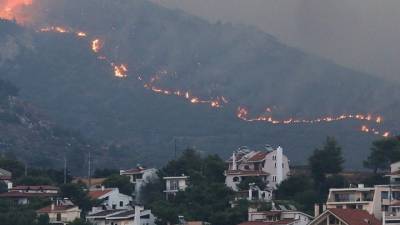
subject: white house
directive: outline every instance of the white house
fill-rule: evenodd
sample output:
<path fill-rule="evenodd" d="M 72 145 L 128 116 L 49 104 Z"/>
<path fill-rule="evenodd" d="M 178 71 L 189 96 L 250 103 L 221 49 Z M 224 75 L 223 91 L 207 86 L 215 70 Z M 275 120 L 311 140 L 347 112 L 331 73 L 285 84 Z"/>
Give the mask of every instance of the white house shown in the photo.
<path fill-rule="evenodd" d="M 278 184 L 279 184 L 288 177 L 290 171 L 288 158 L 283 153 L 283 149 L 280 147 L 274 150 L 269 146 L 266 151 L 254 151 L 247 148 L 241 148 L 233 153 L 232 157 L 227 161 L 229 165 L 228 169 L 225 172 L 226 179 L 224 183 L 235 191 L 239 190 L 237 185 L 243 180 L 250 177 L 258 177 L 262 179 L 269 188 L 275 189 Z"/>
<path fill-rule="evenodd" d="M 133 203 L 132 198 L 133 197 L 123 194 L 120 193 L 118 188 L 106 188 L 102 187 L 101 189 L 93 189 L 88 192 L 89 196 L 93 199 L 95 199 L 102 200 L 101 207 L 97 208 L 95 208 L 91 211 L 96 212 L 103 210 L 118 209 L 130 209 Z"/>
<path fill-rule="evenodd" d="M 164 193 L 166 193 L 166 198 L 169 199 L 169 197 L 175 196 L 179 191 L 185 191 L 188 186 L 188 181 L 189 177 L 184 175 L 181 176 L 167 177 L 162 178 L 165 180 L 166 184 L 166 190 L 164 190 Z"/>
<path fill-rule="evenodd" d="M 71 203 L 71 202 L 63 200 L 64 201 L 57 201 L 46 207 L 37 210 L 37 214 L 40 215 L 48 215 L 50 224 L 60 224 L 65 225 L 75 220 L 80 218 L 81 210 L 76 206 Z"/>
<path fill-rule="evenodd" d="M 305 213 L 299 211 L 293 210 L 280 210 L 262 211 L 258 211 L 255 209 L 249 209 L 248 216 L 248 221 L 251 222 L 258 222 L 261 224 L 269 224 L 273 223 L 280 224 L 303 225 L 307 225 L 312 221 L 313 217 Z"/>
<path fill-rule="evenodd" d="M 133 195 L 134 195 L 136 201 L 140 201 L 140 196 L 141 190 L 145 185 L 146 184 L 153 180 L 158 179 L 157 173 L 157 169 L 153 168 L 149 168 L 149 169 L 139 166 L 137 167 L 132 169 L 126 170 L 120 170 L 120 175 L 127 176 L 129 177 L 131 183 L 134 184 L 134 191 Z"/>
<path fill-rule="evenodd" d="M 85 218 L 89 221 L 95 225 L 155 225 L 155 219 L 156 219 L 150 210 L 146 210 L 142 207 L 136 205 L 135 208 L 130 210 L 107 210 L 90 214 Z"/>
<path fill-rule="evenodd" d="M 390 167 L 391 167 L 391 170 L 390 173 L 386 176 L 390 177 L 390 183 L 393 184 L 400 184 L 400 161 L 398 162 L 392 163 Z"/>

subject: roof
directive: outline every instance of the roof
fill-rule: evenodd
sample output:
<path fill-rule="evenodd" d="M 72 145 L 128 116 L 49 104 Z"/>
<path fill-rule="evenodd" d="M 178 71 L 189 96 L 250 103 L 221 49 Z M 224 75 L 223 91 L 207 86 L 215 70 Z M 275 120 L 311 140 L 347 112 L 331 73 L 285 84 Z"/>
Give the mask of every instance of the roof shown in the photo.
<path fill-rule="evenodd" d="M 58 187 L 46 185 L 42 185 L 40 186 L 17 186 L 12 188 L 12 190 L 26 191 L 29 190 L 51 190 L 58 191 L 59 189 Z"/>
<path fill-rule="evenodd" d="M 86 217 L 102 217 L 104 218 L 110 215 L 112 215 L 116 213 L 124 211 L 125 210 L 103 210 L 105 211 L 101 211 L 93 214 L 91 214 Z"/>
<path fill-rule="evenodd" d="M 39 197 L 53 197 L 57 196 L 57 193 L 44 193 L 46 192 L 36 193 L 23 192 L 15 191 L 10 191 L 12 192 L 8 192 L 0 194 L 0 198 L 22 198 Z"/>
<path fill-rule="evenodd" d="M 270 152 L 260 152 L 262 151 L 258 152 L 254 155 L 248 159 L 248 161 L 255 162 L 264 160 L 265 158 Z"/>
<path fill-rule="evenodd" d="M 184 176 L 180 176 L 168 177 L 163 177 L 163 179 L 167 180 L 167 179 L 169 180 L 172 179 L 170 180 L 175 179 L 188 179 L 189 177 L 190 176 L 186 176 L 182 175 Z"/>
<path fill-rule="evenodd" d="M 1 168 L 0 169 L 0 180 L 10 180 L 12 176 L 12 173 L 8 171 Z"/>
<path fill-rule="evenodd" d="M 367 211 L 354 209 L 340 209 L 334 208 L 332 209 L 328 209 L 327 212 L 330 212 L 337 217 L 342 220 L 346 223 L 350 225 L 381 225 L 382 223 L 372 215 L 370 215 Z"/>
<path fill-rule="evenodd" d="M 147 169 L 144 167 L 137 167 L 135 168 L 134 168 L 126 170 L 121 170 L 121 175 L 126 174 L 141 174 Z"/>
<path fill-rule="evenodd" d="M 54 209 L 52 211 L 52 205 L 48 205 L 50 206 L 47 206 L 36 211 L 39 213 L 44 213 L 57 212 L 61 212 L 66 211 L 70 209 L 76 208 L 78 206 L 70 205 L 54 205 Z"/>
<path fill-rule="evenodd" d="M 226 175 L 230 175 L 247 176 L 267 176 L 270 174 L 268 173 L 263 171 L 259 171 L 249 170 L 248 171 L 244 170 L 226 170 L 225 173 Z"/>
<path fill-rule="evenodd" d="M 287 225 L 292 224 L 297 220 L 291 219 L 282 219 L 284 220 L 268 222 L 266 221 L 249 221 L 238 224 L 240 225 Z"/>
<path fill-rule="evenodd" d="M 133 218 L 135 215 L 135 210 L 129 210 L 127 211 L 123 211 L 119 213 L 115 214 L 112 215 L 107 217 L 107 219 L 122 219 Z"/>
<path fill-rule="evenodd" d="M 97 199 L 113 191 L 115 189 L 100 189 L 98 190 L 90 190 L 88 194 L 89 194 L 89 196 L 93 199 Z"/>

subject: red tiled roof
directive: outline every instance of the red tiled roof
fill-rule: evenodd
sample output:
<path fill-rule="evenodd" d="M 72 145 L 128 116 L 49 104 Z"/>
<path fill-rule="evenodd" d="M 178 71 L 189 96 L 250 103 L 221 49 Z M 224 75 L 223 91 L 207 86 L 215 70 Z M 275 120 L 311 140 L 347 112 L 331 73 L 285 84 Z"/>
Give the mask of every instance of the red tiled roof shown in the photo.
<path fill-rule="evenodd" d="M 54 209 L 52 211 L 52 207 L 50 204 L 49 206 L 42 208 L 36 211 L 39 213 L 43 213 L 58 212 L 62 212 L 76 207 L 77 206 L 69 205 L 54 205 Z"/>
<path fill-rule="evenodd" d="M 285 219 L 283 220 L 270 222 L 264 221 L 249 221 L 238 224 L 240 225 L 286 225 L 294 223 L 297 220 L 291 219 Z"/>
<path fill-rule="evenodd" d="M 255 171 L 251 170 L 247 171 L 243 170 L 227 170 L 224 172 L 228 175 L 232 175 L 247 176 L 265 176 L 269 175 L 269 173 L 262 171 Z"/>
<path fill-rule="evenodd" d="M 11 180 L 12 177 L 10 176 L 0 176 L 0 180 Z"/>
<path fill-rule="evenodd" d="M 93 199 L 97 199 L 102 196 L 114 190 L 112 189 L 106 189 L 102 190 L 92 190 L 88 192 L 90 193 L 88 193 L 91 198 Z"/>
<path fill-rule="evenodd" d="M 341 219 L 345 222 L 350 225 L 381 225 L 382 223 L 372 215 L 371 215 L 366 211 L 362 210 L 350 209 L 340 209 L 335 208 L 331 209 L 327 209 L 329 211 L 336 216 Z"/>
<path fill-rule="evenodd" d="M 143 167 L 138 167 L 136 168 L 130 169 L 122 171 L 122 174 L 139 174 L 143 172 L 143 171 L 147 169 Z"/>
<path fill-rule="evenodd" d="M 0 198 L 21 198 L 38 197 L 54 197 L 58 195 L 55 193 L 43 193 L 45 192 L 39 193 L 31 193 L 27 192 L 11 191 L 12 192 L 8 192 L 0 194 Z"/>
<path fill-rule="evenodd" d="M 259 151 L 261 152 L 258 152 L 247 160 L 250 161 L 255 162 L 264 160 L 265 158 L 270 152 L 265 152 Z"/>
<path fill-rule="evenodd" d="M 17 186 L 12 188 L 12 190 L 21 190 L 25 191 L 30 190 L 57 190 L 58 192 L 59 188 L 58 187 L 46 185 L 41 185 L 43 186 Z"/>

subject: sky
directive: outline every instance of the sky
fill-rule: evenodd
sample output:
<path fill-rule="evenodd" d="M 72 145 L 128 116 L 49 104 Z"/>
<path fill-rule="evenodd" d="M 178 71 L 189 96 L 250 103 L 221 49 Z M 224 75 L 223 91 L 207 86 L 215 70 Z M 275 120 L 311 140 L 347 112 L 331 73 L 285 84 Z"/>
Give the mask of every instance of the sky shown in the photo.
<path fill-rule="evenodd" d="M 190 13 L 207 19 L 213 22 L 219 21 L 253 25 L 275 36 L 284 43 L 300 48 L 308 52 L 316 54 L 332 60 L 340 64 L 378 76 L 388 79 L 400 81 L 400 0 L 394 0 L 152 0 L 168 7 L 182 9 Z"/>

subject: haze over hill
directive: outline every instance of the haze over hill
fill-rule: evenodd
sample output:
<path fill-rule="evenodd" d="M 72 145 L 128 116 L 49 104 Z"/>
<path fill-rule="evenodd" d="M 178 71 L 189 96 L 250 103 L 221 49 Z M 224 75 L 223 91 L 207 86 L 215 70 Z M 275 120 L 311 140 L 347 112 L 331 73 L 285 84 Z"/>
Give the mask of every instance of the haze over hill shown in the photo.
<path fill-rule="evenodd" d="M 66 127 L 79 130 L 84 136 L 113 147 L 107 150 L 112 157 L 130 159 L 119 162 L 118 167 L 126 167 L 136 163 L 155 165 L 173 157 L 174 139 L 178 144 L 178 150 L 191 145 L 208 152 L 216 152 L 225 156 L 240 145 L 247 145 L 260 147 L 267 143 L 284 146 L 293 162 L 304 162 L 308 153 L 328 135 L 337 136 L 344 147 L 348 161 L 354 167 L 360 167 L 360 158 L 368 154 L 367 147 L 376 136 L 359 133 L 362 122 L 350 120 L 334 123 L 281 125 L 276 126 L 266 123 L 252 123 L 239 120 L 236 116 L 237 106 L 246 106 L 254 114 L 263 113 L 266 107 L 270 107 L 274 117 L 283 118 L 290 116 L 307 119 L 327 115 L 340 115 L 344 113 L 368 113 L 383 115 L 386 119 L 385 124 L 376 128 L 394 130 L 400 105 L 397 97 L 400 93 L 398 86 L 372 76 L 342 67 L 326 60 L 280 43 L 276 38 L 252 27 L 218 23 L 213 24 L 179 11 L 163 8 L 144 0 L 126 1 L 67 0 L 63 1 L 35 1 L 29 10 L 35 30 L 48 26 L 60 25 L 75 31 L 83 31 L 102 42 L 103 47 L 98 54 L 90 49 L 91 39 L 78 37 L 73 33 L 36 32 L 29 28 L 17 28 L 23 30 L 17 35 L 11 35 L 6 31 L 0 32 L 0 36 L 10 44 L 0 47 L 14 53 L 4 54 L 0 68 L 0 77 L 13 81 L 21 90 L 21 97 L 37 105 L 53 120 Z M 137 79 L 150 80 L 155 74 L 163 77 L 156 84 L 162 87 L 177 90 L 189 90 L 191 94 L 206 99 L 222 95 L 230 102 L 221 108 L 210 108 L 208 104 L 190 104 L 185 98 L 156 94 L 143 87 L 143 83 Z M 126 64 L 128 68 L 127 78 L 115 78 L 109 61 Z M 108 56 L 106 60 L 100 56 Z"/>
<path fill-rule="evenodd" d="M 379 77 L 400 81 L 400 65 L 396 62 L 400 55 L 400 48 L 397 43 L 400 37 L 398 26 L 400 22 L 400 2 L 396 0 L 341 0 L 331 1 L 309 0 L 224 0 L 152 0 L 171 8 L 178 8 L 207 19 L 213 22 L 219 21 L 254 25 L 267 32 L 277 37 L 283 42 L 334 60 L 340 64 L 349 66 L 353 68 L 367 72 Z"/>

